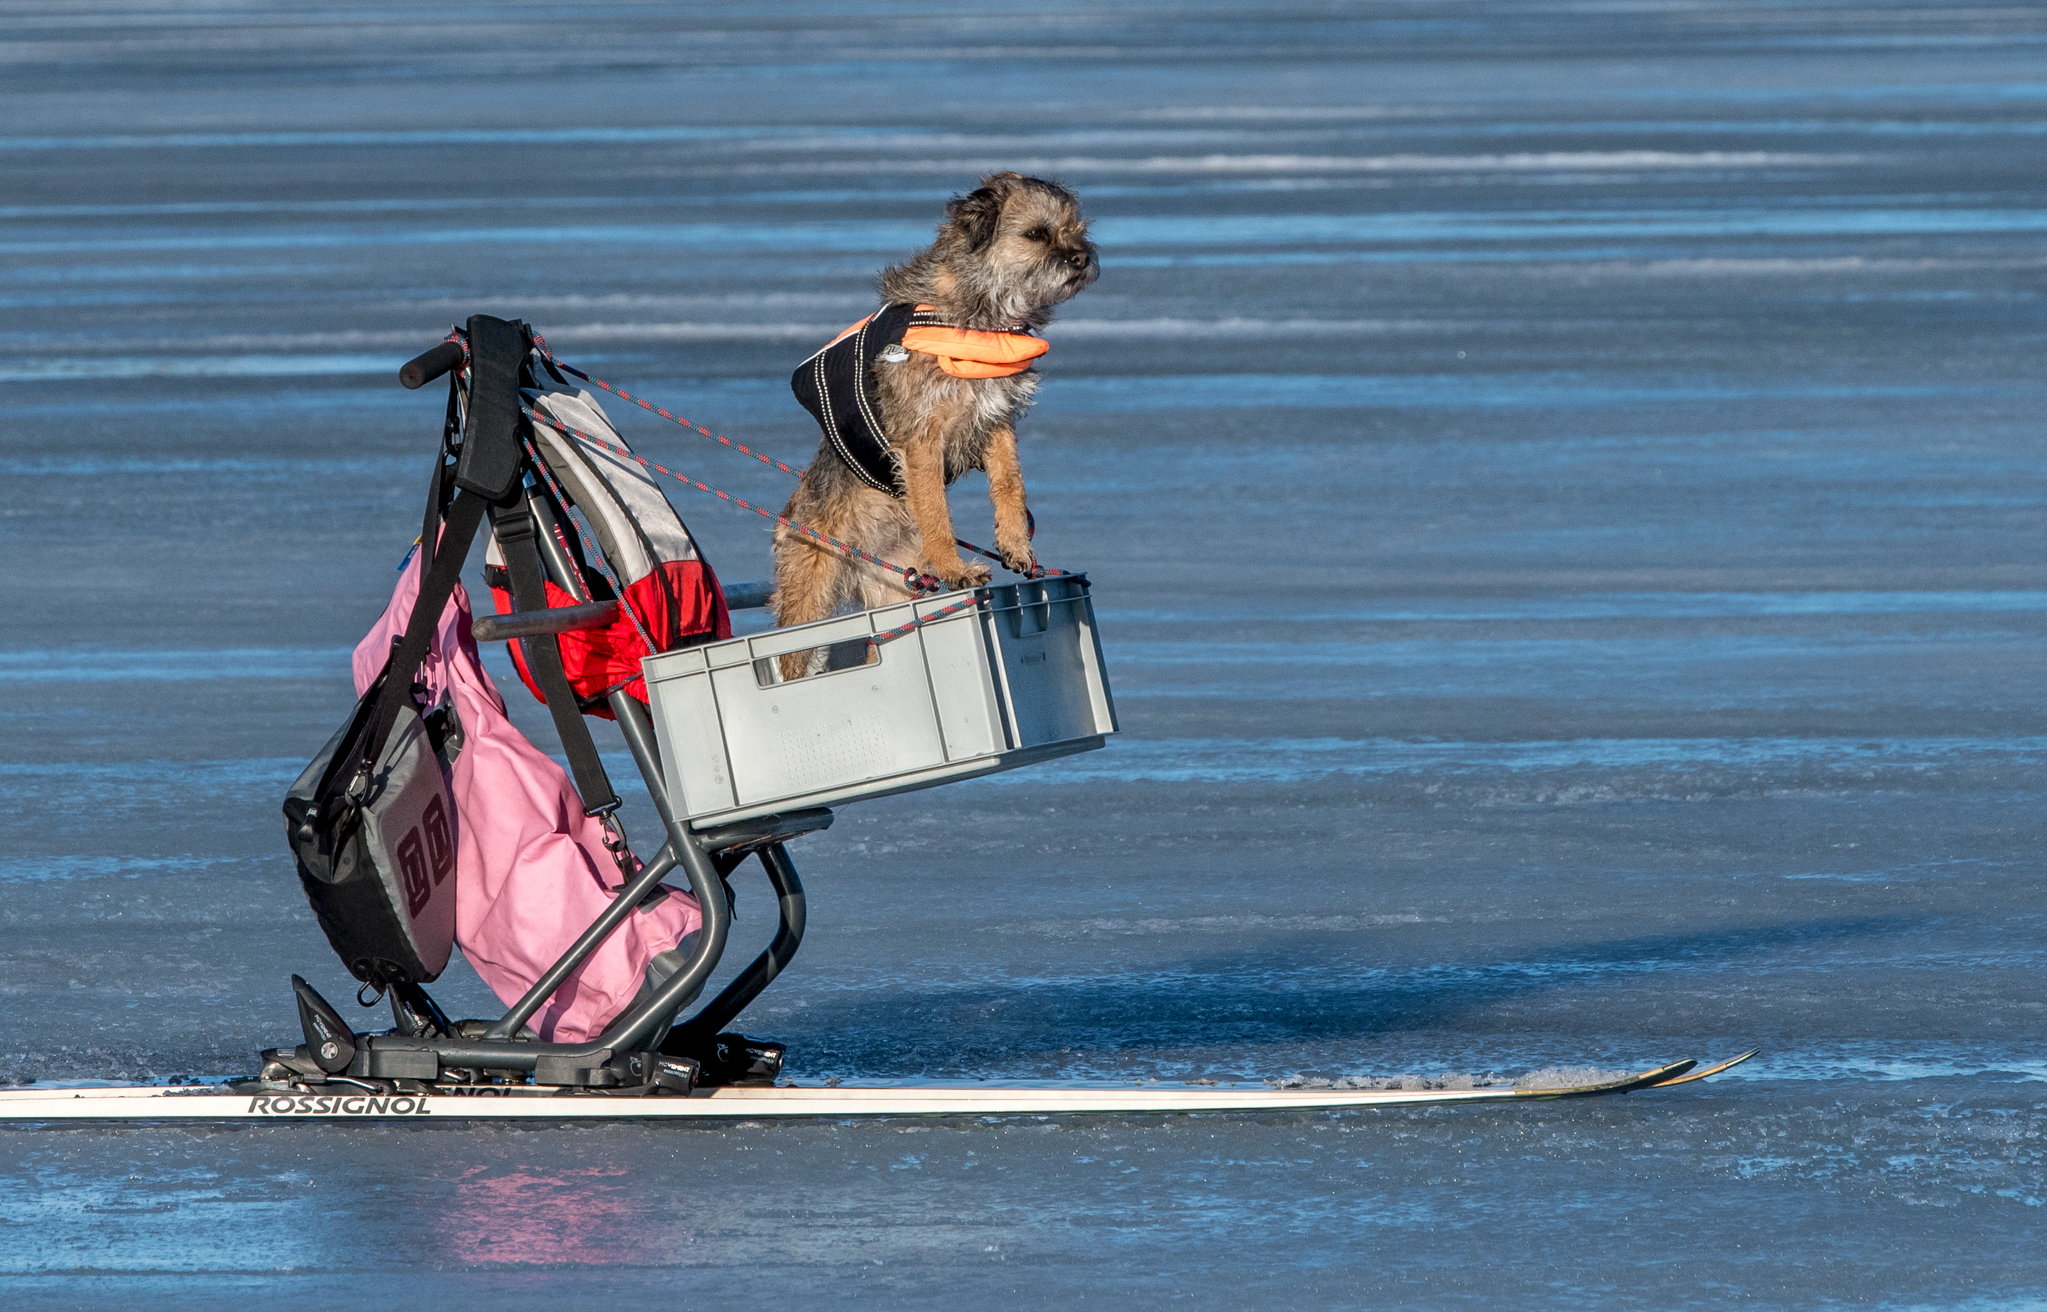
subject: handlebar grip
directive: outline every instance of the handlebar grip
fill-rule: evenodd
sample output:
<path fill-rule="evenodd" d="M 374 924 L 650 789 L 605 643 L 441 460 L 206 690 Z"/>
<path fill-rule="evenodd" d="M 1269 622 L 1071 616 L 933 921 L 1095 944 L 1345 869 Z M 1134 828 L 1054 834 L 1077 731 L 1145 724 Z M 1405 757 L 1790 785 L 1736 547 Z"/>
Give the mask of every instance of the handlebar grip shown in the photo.
<path fill-rule="evenodd" d="M 616 600 L 591 603 L 504 615 L 486 616 L 473 621 L 472 634 L 480 642 L 516 640 L 559 633 L 580 631 L 609 626 L 616 618 L 618 607 Z"/>
<path fill-rule="evenodd" d="M 462 344 L 452 341 L 444 341 L 405 364 L 399 371 L 399 380 L 405 388 L 415 390 L 442 376 L 461 363 L 464 353 Z"/>

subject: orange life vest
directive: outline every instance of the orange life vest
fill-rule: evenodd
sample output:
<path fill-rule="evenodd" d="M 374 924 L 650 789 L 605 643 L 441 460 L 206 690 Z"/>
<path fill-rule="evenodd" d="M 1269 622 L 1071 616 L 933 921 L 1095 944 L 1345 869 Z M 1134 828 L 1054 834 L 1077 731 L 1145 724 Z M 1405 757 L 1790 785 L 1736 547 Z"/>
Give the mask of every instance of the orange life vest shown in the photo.
<path fill-rule="evenodd" d="M 942 323 L 934 306 L 916 305 L 908 325 L 897 340 L 904 348 L 933 356 L 942 371 L 956 378 L 987 378 L 1011 376 L 1029 370 L 1032 361 L 1048 352 L 1050 343 L 1031 334 L 1027 326 L 1001 331 L 966 330 Z M 883 311 L 851 324 L 827 345 L 827 350 L 875 321 Z"/>

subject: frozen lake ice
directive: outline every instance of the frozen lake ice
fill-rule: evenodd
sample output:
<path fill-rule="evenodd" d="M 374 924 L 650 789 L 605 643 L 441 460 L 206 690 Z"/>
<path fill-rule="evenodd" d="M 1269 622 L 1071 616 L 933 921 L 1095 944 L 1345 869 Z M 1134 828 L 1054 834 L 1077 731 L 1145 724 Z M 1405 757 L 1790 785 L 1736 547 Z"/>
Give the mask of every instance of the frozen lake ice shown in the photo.
<path fill-rule="evenodd" d="M 1475 0 L 1449 5 L 1044 5 L 977 14 L 928 5 L 13 6 L 0 58 L 0 331 L 14 412 L 0 440 L 9 600 L 0 664 L 0 1076 L 12 1081 L 232 1074 L 293 1031 L 288 975 L 351 995 L 295 884 L 277 813 L 282 790 L 351 705 L 346 664 L 413 536 L 441 399 L 398 389 L 394 368 L 472 312 L 529 318 L 570 359 L 785 459 L 807 459 L 817 435 L 785 385 L 792 364 L 871 305 L 873 272 L 926 238 L 945 197 L 1001 166 L 1063 178 L 1096 216 L 1105 274 L 1056 324 L 1023 456 L 1045 560 L 1091 573 L 1125 734 L 1100 754 L 854 808 L 794 849 L 812 898 L 805 952 L 744 1022 L 787 1043 L 798 1080 L 1248 1080 L 1487 1074 L 1765 1053 L 1714 1083 L 1596 1103 L 1328 1115 L 484 1129 L 335 1126 L 11 1129 L 0 1135 L 0 1295 L 12 1306 L 201 1305 L 266 1296 L 415 1305 L 481 1294 L 581 1308 L 629 1297 L 904 1306 L 1613 1305 L 2047 1306 L 2047 954 L 2039 812 L 2047 754 L 2047 458 L 2039 352 L 2047 322 L 2047 26 L 2039 10 L 1808 4 L 1586 6 Z M 780 502 L 778 475 L 620 405 L 611 409 L 643 451 L 752 500 Z M 760 522 L 679 486 L 671 496 L 726 579 L 766 577 Z M 745 875 L 731 964 L 769 935 L 770 895 Z M 434 991 L 464 1015 L 491 1001 L 459 965 Z M 988 520 L 977 477 L 954 491 L 964 537 Z M 552 745 L 544 711 L 508 685 L 520 723 Z"/>

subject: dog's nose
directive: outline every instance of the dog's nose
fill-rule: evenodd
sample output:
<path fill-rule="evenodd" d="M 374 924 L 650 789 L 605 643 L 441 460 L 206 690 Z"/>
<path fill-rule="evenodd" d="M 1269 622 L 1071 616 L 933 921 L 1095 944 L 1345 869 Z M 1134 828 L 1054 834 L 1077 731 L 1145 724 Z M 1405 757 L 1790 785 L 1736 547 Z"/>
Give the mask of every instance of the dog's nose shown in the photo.
<path fill-rule="evenodd" d="M 1076 269 L 1084 270 L 1090 264 L 1090 254 L 1084 250 L 1077 250 L 1068 255 L 1067 262 Z"/>

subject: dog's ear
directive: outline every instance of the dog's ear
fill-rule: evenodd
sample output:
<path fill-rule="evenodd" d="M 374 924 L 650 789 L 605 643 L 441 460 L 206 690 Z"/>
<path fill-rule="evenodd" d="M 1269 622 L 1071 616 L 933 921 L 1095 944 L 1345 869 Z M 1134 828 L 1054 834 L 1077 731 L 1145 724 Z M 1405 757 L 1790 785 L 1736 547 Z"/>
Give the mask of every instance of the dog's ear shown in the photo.
<path fill-rule="evenodd" d="M 964 196 L 956 196 L 947 204 L 947 222 L 968 251 L 975 252 L 985 248 L 994 239 L 1005 202 L 1020 176 L 1012 171 L 988 175 L 976 190 Z"/>

